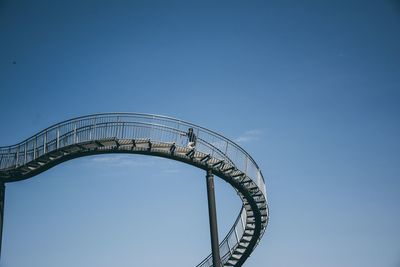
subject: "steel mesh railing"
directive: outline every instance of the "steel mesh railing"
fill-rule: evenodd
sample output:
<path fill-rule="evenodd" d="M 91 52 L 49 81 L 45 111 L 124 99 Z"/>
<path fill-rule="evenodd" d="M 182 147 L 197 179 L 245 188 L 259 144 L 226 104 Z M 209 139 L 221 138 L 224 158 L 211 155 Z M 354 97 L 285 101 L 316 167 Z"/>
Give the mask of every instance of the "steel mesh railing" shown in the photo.
<path fill-rule="evenodd" d="M 128 139 L 146 139 L 159 142 L 174 143 L 178 146 L 186 146 L 187 138 L 181 135 L 192 127 L 197 137 L 196 151 L 208 154 L 212 157 L 228 162 L 244 173 L 255 182 L 266 198 L 266 191 L 264 179 L 260 169 L 251 156 L 239 146 L 230 140 L 212 131 L 194 124 L 165 116 L 131 113 L 108 113 L 85 116 L 58 123 L 15 145 L 0 148 L 0 171 L 12 169 L 30 162 L 45 154 L 70 145 L 83 142 L 109 138 Z M 246 221 L 246 211 L 242 208 L 236 222 L 220 245 L 220 253 L 223 263 L 230 257 L 233 250 L 238 244 L 243 235 Z M 211 255 L 198 265 L 198 267 L 212 266 Z"/>

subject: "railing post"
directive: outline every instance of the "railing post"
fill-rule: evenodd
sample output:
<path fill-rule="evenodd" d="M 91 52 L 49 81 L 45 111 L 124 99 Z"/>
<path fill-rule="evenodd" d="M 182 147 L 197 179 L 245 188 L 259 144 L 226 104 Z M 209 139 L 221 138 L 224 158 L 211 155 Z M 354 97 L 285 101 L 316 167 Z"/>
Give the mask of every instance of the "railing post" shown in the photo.
<path fill-rule="evenodd" d="M 241 215 L 241 220 L 243 228 L 243 232 L 245 229 L 246 225 L 243 219 L 243 214 L 242 216 L 243 212 Z"/>
<path fill-rule="evenodd" d="M 216 206 L 215 199 L 214 180 L 213 176 L 212 171 L 213 170 L 209 169 L 206 176 L 207 186 L 208 205 L 209 215 L 210 232 L 211 240 L 212 253 L 213 263 L 213 267 L 222 267 L 219 250 L 218 232 L 217 221 Z"/>
<path fill-rule="evenodd" d="M 36 158 L 36 154 L 37 142 L 37 138 L 35 135 L 35 139 L 33 141 L 33 148 L 34 146 L 33 155 L 33 160 L 37 159 Z"/>
<path fill-rule="evenodd" d="M 96 116 L 94 120 L 93 135 L 93 139 L 96 139 L 97 137 L 97 118 Z"/>
<path fill-rule="evenodd" d="M 27 162 L 27 142 L 25 142 L 24 151 L 24 164 L 28 163 Z"/>
<path fill-rule="evenodd" d="M 19 156 L 19 151 L 20 149 L 18 145 L 16 153 L 16 157 L 15 166 L 18 166 Z"/>
<path fill-rule="evenodd" d="M 178 143 L 178 139 L 180 135 L 179 136 L 180 126 L 180 122 L 178 119 L 177 125 L 176 129 L 177 127 L 177 132 L 175 138 L 175 143 Z"/>
<path fill-rule="evenodd" d="M 229 252 L 230 255 L 232 255 L 232 250 L 229 244 L 229 242 L 227 238 L 226 242 Z"/>
<path fill-rule="evenodd" d="M 74 125 L 74 131 L 73 142 L 74 144 L 77 143 L 77 133 L 76 122 Z"/>
<path fill-rule="evenodd" d="M 236 243 L 239 243 L 240 239 L 239 241 L 237 230 L 235 225 L 234 230 L 234 231 L 236 239 Z"/>
<path fill-rule="evenodd" d="M 3 228 L 4 214 L 4 210 L 5 192 L 5 183 L 1 181 L 0 184 L 0 257 L 1 259 L 1 255 L 2 239 Z"/>
<path fill-rule="evenodd" d="M 46 150 L 47 138 L 47 130 L 44 134 L 43 140 L 44 138 L 43 143 L 43 154 L 46 154 Z"/>
<path fill-rule="evenodd" d="M 120 118 L 121 117 L 117 116 L 117 120 L 115 124 L 115 136 L 113 137 L 118 138 L 118 134 L 119 126 Z"/>
<path fill-rule="evenodd" d="M 59 138 L 60 140 L 60 132 L 58 127 L 57 129 L 57 138 L 56 145 L 56 149 L 59 149 L 60 145 Z"/>

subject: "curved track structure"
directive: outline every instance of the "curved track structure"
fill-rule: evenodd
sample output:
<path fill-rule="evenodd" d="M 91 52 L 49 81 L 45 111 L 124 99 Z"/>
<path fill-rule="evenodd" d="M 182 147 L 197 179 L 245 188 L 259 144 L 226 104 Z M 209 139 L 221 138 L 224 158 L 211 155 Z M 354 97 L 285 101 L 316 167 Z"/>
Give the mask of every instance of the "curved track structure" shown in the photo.
<path fill-rule="evenodd" d="M 265 183 L 261 170 L 251 156 L 239 146 L 232 141 L 212 131 L 194 124 L 177 119 L 163 116 L 132 113 L 105 113 L 79 117 L 56 124 L 46 129 L 18 144 L 6 147 L 0 147 L 0 179 L 2 183 L 14 182 L 30 178 L 56 165 L 68 160 L 89 155 L 109 153 L 132 153 L 163 157 L 183 162 L 202 169 L 219 177 L 234 187 L 243 204 L 240 212 L 231 229 L 219 245 L 220 260 L 223 266 L 241 266 L 254 250 L 263 235 L 268 223 L 269 215 Z M 188 139 L 185 134 L 189 128 L 193 128 L 197 138 L 196 148 L 187 147 Z M 213 266 L 213 260 L 211 254 L 196 266 L 203 267 Z"/>

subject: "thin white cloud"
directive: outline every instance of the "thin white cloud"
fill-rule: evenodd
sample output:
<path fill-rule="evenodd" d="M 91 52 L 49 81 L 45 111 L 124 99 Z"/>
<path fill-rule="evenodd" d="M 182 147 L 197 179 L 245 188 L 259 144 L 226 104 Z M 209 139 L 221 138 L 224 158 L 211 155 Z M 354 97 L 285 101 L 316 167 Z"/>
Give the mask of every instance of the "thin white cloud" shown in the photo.
<path fill-rule="evenodd" d="M 235 142 L 240 143 L 248 143 L 253 141 L 257 141 L 259 140 L 262 133 L 262 131 L 257 129 L 253 129 L 245 132 L 242 135 L 235 139 Z"/>

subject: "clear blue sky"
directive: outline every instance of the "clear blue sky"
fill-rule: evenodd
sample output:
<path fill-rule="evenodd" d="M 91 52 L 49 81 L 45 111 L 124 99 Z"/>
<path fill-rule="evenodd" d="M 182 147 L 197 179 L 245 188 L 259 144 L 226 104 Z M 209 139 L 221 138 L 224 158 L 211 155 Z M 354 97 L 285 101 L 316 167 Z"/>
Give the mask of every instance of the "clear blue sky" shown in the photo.
<path fill-rule="evenodd" d="M 12 145 L 54 123 L 80 115 L 113 111 L 154 113 L 181 118 L 212 129 L 238 141 L 259 163 L 266 178 L 271 210 L 270 224 L 262 241 L 245 265 L 249 267 L 400 267 L 400 1 L 219 1 L 34 1 L 2 0 L 0 4 L 0 121 L 1 145 Z M 195 266 L 210 250 L 204 172 L 176 162 L 142 156 L 108 155 L 77 159 L 58 166 L 29 180 L 7 185 L 2 267 L 22 267 Z M 220 235 L 225 236 L 240 208 L 240 201 L 228 185 L 218 180 L 216 184 Z"/>

